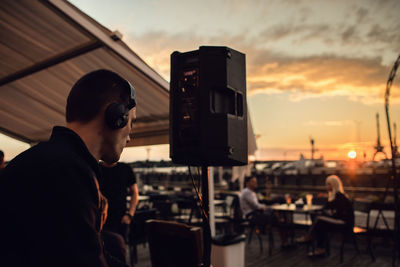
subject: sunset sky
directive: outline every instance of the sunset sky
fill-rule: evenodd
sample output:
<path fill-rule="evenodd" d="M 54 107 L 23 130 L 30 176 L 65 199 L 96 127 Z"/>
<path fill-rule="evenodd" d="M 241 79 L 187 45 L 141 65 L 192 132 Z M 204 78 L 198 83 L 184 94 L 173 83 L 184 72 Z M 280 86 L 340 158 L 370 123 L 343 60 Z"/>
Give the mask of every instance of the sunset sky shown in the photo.
<path fill-rule="evenodd" d="M 170 73 L 170 54 L 174 51 L 191 51 L 203 45 L 228 46 L 246 54 L 248 106 L 255 133 L 260 136 L 257 140 L 258 150 L 256 159 L 298 159 L 301 153 L 310 158 L 310 137 L 314 138 L 318 157 L 323 155 L 325 159 L 345 159 L 350 150 L 355 149 L 359 154 L 365 152 L 368 160 L 372 158 L 377 137 L 375 113 L 380 113 L 381 140 L 386 152 L 390 152 L 384 108 L 384 93 L 389 73 L 400 52 L 400 0 L 338 0 L 334 1 L 300 0 L 279 0 L 275 1 L 259 0 L 205 0 L 201 1 L 177 0 L 162 1 L 148 0 L 72 0 L 73 4 L 111 30 L 119 30 L 123 35 L 123 40 L 144 60 L 168 81 Z M 391 121 L 397 123 L 397 139 L 400 140 L 400 90 L 398 73 L 391 91 L 390 105 Z M 128 161 L 147 158 L 147 151 L 143 148 L 128 149 L 124 152 L 122 159 Z M 169 159 L 168 145 L 151 147 L 150 157 L 154 159 Z"/>

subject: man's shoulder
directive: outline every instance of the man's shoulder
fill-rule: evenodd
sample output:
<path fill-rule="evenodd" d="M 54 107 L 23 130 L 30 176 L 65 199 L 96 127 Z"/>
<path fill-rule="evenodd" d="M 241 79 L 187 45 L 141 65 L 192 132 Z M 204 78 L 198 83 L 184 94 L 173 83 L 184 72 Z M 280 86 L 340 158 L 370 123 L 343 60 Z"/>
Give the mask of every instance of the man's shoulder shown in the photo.
<path fill-rule="evenodd" d="M 31 190 L 45 194 L 49 193 L 49 191 L 65 192 L 68 188 L 75 187 L 82 184 L 81 178 L 92 175 L 89 168 L 83 164 L 83 161 L 79 160 L 79 156 L 68 150 L 60 150 L 59 147 L 50 145 L 46 143 L 40 143 L 20 154 L 12 160 L 11 160 L 2 173 L 1 182 L 5 189 L 10 191 L 8 195 L 13 193 L 17 190 Z"/>
<path fill-rule="evenodd" d="M 64 164 L 66 163 L 71 164 L 74 162 L 80 162 L 82 157 L 67 144 L 61 143 L 54 143 L 46 142 L 38 145 L 36 151 L 32 151 L 33 154 L 40 157 L 39 160 L 41 160 L 60 164 Z"/>
<path fill-rule="evenodd" d="M 20 172 L 29 172 L 37 170 L 45 169 L 62 170 L 62 166 L 70 167 L 75 166 L 81 165 L 80 156 L 67 147 L 56 144 L 52 144 L 48 142 L 42 142 L 30 148 L 16 156 L 13 160 L 10 161 L 6 168 L 8 171 L 12 172 L 17 170 Z"/>
<path fill-rule="evenodd" d="M 243 193 L 251 193 L 252 191 L 248 188 L 247 187 L 243 189 L 242 192 Z"/>
<path fill-rule="evenodd" d="M 241 195 L 242 197 L 247 195 L 251 195 L 252 193 L 252 191 L 250 189 L 246 188 L 244 188 L 241 193 Z"/>
<path fill-rule="evenodd" d="M 119 161 L 117 165 L 118 167 L 118 168 L 121 172 L 130 174 L 130 176 L 133 172 L 133 171 L 130 165 L 126 163 L 120 162 Z"/>
<path fill-rule="evenodd" d="M 136 181 L 135 175 L 130 165 L 126 163 L 118 163 L 118 164 L 120 167 L 121 175 L 120 175 L 122 180 L 121 182 L 125 184 L 127 186 L 129 186 L 137 182 Z"/>

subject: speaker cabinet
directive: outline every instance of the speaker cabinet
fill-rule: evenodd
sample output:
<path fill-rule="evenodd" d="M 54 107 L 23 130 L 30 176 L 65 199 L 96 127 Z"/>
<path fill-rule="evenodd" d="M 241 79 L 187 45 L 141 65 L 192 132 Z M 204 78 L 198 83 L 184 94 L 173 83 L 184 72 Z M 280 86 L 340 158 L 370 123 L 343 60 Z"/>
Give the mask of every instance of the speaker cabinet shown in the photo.
<path fill-rule="evenodd" d="M 248 163 L 248 155 L 246 89 L 245 55 L 228 47 L 220 47 L 202 46 L 197 50 L 183 53 L 175 52 L 171 54 L 170 108 L 170 157 L 174 163 L 197 166 L 225 166 L 244 165 Z"/>

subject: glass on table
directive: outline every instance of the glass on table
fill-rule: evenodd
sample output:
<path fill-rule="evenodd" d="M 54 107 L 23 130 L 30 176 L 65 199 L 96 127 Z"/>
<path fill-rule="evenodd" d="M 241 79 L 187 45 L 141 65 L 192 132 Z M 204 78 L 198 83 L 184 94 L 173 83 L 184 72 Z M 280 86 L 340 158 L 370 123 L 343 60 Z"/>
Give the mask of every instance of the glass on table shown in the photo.
<path fill-rule="evenodd" d="M 307 194 L 306 197 L 306 202 L 308 206 L 311 206 L 312 204 L 313 195 L 311 194 Z"/>
<path fill-rule="evenodd" d="M 292 201 L 291 196 L 288 192 L 287 194 L 285 194 L 286 205 L 287 203 L 288 207 L 290 205 Z"/>

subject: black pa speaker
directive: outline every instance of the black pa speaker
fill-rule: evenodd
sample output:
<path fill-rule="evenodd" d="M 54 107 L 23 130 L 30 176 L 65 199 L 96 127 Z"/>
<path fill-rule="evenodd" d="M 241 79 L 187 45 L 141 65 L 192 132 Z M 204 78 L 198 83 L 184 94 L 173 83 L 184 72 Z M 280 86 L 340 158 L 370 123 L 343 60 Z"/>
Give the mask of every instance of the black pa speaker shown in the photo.
<path fill-rule="evenodd" d="M 244 165 L 248 163 L 246 84 L 245 55 L 228 47 L 220 47 L 202 46 L 197 50 L 183 53 L 175 52 L 171 54 L 170 109 L 170 157 L 174 163 L 198 166 L 225 166 Z"/>

